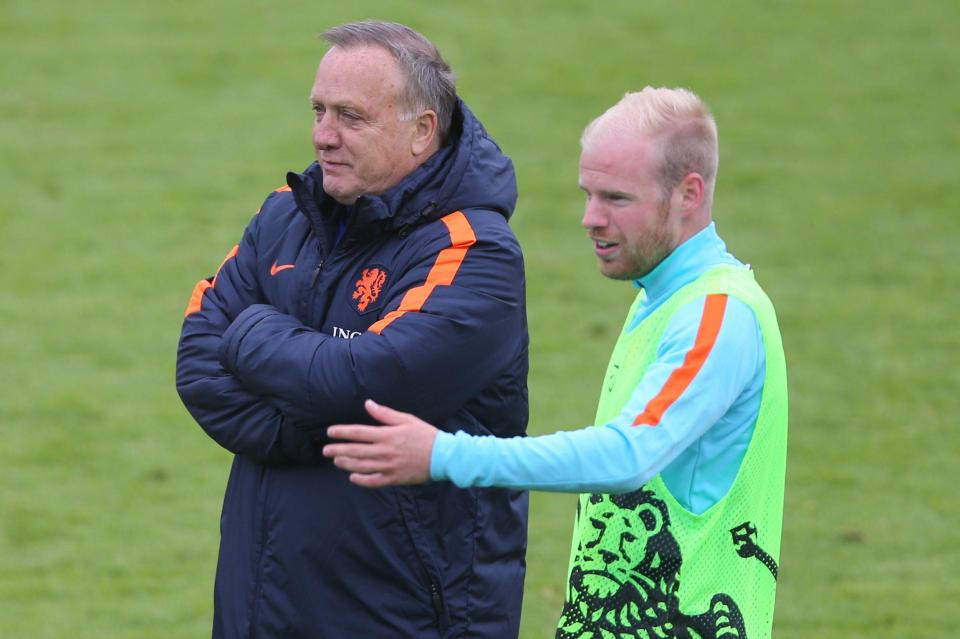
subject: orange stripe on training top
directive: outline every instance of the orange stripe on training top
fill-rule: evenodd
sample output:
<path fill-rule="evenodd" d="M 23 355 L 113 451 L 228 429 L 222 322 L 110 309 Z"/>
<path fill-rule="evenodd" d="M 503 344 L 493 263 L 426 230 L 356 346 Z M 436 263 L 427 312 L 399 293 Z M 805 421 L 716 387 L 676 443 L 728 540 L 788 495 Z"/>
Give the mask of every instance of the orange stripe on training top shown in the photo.
<path fill-rule="evenodd" d="M 369 331 L 379 334 L 396 319 L 409 312 L 419 312 L 435 288 L 439 286 L 451 284 L 466 255 L 468 248 L 476 242 L 476 237 L 465 215 L 461 211 L 457 211 L 440 219 L 447 227 L 451 240 L 451 246 L 440 251 L 424 283 L 407 291 L 397 309 L 389 313 L 371 326 Z"/>
<path fill-rule="evenodd" d="M 235 245 L 223 260 L 214 277 L 212 282 L 205 279 L 199 281 L 193 291 L 185 312 L 185 317 L 197 312 L 201 310 L 201 305 L 204 294 L 210 288 L 214 287 L 219 273 L 223 266 L 228 260 L 237 255 L 239 249 L 239 245 Z"/>
<path fill-rule="evenodd" d="M 727 302 L 727 295 L 712 294 L 707 296 L 700 325 L 692 349 L 686 354 L 683 364 L 673 371 L 658 394 L 648 402 L 643 413 L 637 416 L 632 425 L 634 426 L 643 425 L 654 426 L 658 425 L 663 415 L 680 395 L 685 391 L 705 362 L 715 342 L 721 326 Z"/>

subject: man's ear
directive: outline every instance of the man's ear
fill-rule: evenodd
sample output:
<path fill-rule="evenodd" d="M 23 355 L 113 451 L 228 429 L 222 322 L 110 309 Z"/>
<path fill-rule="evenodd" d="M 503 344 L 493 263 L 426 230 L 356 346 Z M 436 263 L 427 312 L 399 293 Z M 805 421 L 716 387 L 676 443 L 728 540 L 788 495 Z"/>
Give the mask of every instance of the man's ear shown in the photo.
<path fill-rule="evenodd" d="M 426 110 L 416 118 L 413 138 L 411 142 L 411 150 L 414 156 L 419 156 L 429 149 L 434 143 L 437 137 L 438 131 L 438 119 L 436 113 L 431 110 Z"/>
<path fill-rule="evenodd" d="M 691 172 L 686 175 L 678 186 L 674 190 L 674 203 L 686 214 L 699 210 L 704 203 L 706 195 L 706 186 L 702 175 L 696 172 Z"/>

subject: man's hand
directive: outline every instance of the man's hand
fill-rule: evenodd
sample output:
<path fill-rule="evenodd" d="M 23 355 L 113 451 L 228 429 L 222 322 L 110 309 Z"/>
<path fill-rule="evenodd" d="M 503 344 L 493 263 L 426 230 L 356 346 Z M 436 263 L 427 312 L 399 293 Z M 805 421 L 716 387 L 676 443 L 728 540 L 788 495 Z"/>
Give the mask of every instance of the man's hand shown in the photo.
<path fill-rule="evenodd" d="M 372 417 L 383 424 L 382 426 L 348 425 L 335 425 L 328 428 L 327 433 L 330 438 L 350 440 L 350 443 L 332 443 L 324 446 L 322 455 L 333 458 L 335 466 L 351 472 L 350 481 L 364 487 L 379 487 L 423 483 L 429 479 L 430 457 L 437 432 L 436 428 L 412 415 L 381 406 L 368 399 L 365 403 L 365 408 Z"/>

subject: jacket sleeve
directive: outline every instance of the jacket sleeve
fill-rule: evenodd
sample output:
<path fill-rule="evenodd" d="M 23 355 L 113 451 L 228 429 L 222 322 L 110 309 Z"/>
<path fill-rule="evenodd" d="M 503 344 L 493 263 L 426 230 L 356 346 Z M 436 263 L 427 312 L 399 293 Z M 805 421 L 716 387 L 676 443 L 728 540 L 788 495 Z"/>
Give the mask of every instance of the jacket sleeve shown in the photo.
<path fill-rule="evenodd" d="M 485 224 L 479 238 L 463 212 L 443 219 L 449 232 L 424 245 L 410 267 L 402 273 L 384 307 L 390 310 L 364 333 L 351 340 L 337 339 L 303 325 L 299 320 L 268 305 L 253 305 L 240 314 L 226 333 L 221 348 L 221 362 L 247 389 L 289 402 L 299 419 L 331 423 L 370 420 L 363 409 L 363 399 L 371 398 L 435 421 L 448 417 L 522 357 L 526 348 L 523 263 L 518 243 L 502 218 L 491 224 L 492 212 L 474 211 Z M 498 425 L 487 425 L 495 434 Z"/>
<path fill-rule="evenodd" d="M 235 377 L 220 366 L 217 355 L 224 331 L 242 310 L 261 299 L 255 275 L 257 217 L 253 219 L 245 232 L 242 241 L 230 251 L 214 277 L 201 280 L 196 286 L 185 314 L 177 355 L 176 374 L 177 391 L 189 412 L 212 439 L 231 452 L 248 456 L 265 463 L 281 463 L 295 461 L 314 461 L 317 457 L 308 434 L 284 415 L 285 402 L 277 398 L 269 399 L 255 395 L 240 385 Z"/>

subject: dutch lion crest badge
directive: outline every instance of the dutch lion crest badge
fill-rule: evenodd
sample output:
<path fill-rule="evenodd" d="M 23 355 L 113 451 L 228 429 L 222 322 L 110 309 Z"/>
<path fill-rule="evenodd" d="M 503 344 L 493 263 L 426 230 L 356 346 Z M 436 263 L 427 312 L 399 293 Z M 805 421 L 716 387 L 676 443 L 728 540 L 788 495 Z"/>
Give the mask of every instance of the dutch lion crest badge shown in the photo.
<path fill-rule="evenodd" d="M 356 279 L 352 297 L 353 306 L 357 312 L 362 314 L 375 307 L 387 278 L 387 272 L 382 266 L 370 266 L 362 269 Z"/>

